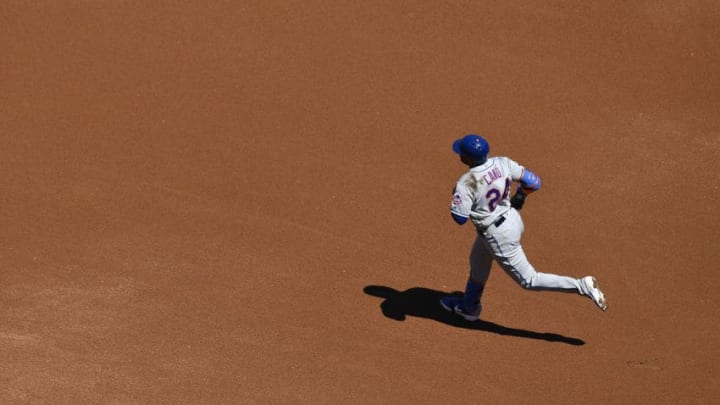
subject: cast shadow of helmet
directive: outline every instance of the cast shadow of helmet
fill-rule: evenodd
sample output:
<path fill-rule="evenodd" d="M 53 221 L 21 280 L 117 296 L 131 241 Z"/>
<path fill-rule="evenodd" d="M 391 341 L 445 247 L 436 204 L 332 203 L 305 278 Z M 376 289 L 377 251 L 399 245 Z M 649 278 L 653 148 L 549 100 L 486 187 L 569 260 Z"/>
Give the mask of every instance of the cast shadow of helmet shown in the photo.
<path fill-rule="evenodd" d="M 544 333 L 507 327 L 481 319 L 474 322 L 467 321 L 460 317 L 444 310 L 439 302 L 442 297 L 449 295 L 463 296 L 461 292 L 449 293 L 420 287 L 416 287 L 403 291 L 398 291 L 390 287 L 373 285 L 368 285 L 363 290 L 366 294 L 384 299 L 380 306 L 384 316 L 399 321 L 404 321 L 407 316 L 412 316 L 434 320 L 455 327 L 477 330 L 508 336 L 556 342 L 579 346 L 585 344 L 584 340 L 552 333 Z"/>

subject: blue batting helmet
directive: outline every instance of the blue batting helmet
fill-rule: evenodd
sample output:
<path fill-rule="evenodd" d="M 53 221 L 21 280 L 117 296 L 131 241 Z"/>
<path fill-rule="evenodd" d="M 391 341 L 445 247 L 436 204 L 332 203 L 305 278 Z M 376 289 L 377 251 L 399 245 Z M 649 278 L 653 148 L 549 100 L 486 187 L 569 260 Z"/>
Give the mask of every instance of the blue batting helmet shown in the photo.
<path fill-rule="evenodd" d="M 458 154 L 462 156 L 466 156 L 474 160 L 476 163 L 481 164 L 486 161 L 489 153 L 489 144 L 483 137 L 473 134 L 469 134 L 453 142 L 453 150 Z"/>

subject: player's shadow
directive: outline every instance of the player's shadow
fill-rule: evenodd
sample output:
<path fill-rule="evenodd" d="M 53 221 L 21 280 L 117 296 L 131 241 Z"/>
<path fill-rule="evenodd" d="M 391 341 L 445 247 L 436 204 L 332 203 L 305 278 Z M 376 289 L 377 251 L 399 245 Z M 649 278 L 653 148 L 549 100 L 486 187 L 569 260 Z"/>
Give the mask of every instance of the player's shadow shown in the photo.
<path fill-rule="evenodd" d="M 380 305 L 382 312 L 386 317 L 403 322 L 407 316 L 411 316 L 430 319 L 455 327 L 478 330 L 503 335 L 524 338 L 543 340 L 551 342 L 558 342 L 573 345 L 585 345 L 584 340 L 552 333 L 543 333 L 521 329 L 511 328 L 481 319 L 474 322 L 467 321 L 462 318 L 443 309 L 439 302 L 440 298 L 449 294 L 445 292 L 420 287 L 416 287 L 403 291 L 398 291 L 390 287 L 371 285 L 364 288 L 366 294 L 385 299 Z M 461 292 L 455 292 L 451 295 L 463 296 Z"/>

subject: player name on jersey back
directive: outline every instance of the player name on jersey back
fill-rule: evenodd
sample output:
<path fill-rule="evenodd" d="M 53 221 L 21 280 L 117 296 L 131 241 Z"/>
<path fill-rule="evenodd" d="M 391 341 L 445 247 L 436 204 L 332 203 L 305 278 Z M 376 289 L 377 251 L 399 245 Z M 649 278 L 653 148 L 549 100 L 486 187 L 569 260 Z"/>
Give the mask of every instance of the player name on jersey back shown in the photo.
<path fill-rule="evenodd" d="M 502 178 L 503 174 L 499 167 L 492 167 L 491 169 L 481 175 L 481 184 L 490 184 L 496 180 Z"/>

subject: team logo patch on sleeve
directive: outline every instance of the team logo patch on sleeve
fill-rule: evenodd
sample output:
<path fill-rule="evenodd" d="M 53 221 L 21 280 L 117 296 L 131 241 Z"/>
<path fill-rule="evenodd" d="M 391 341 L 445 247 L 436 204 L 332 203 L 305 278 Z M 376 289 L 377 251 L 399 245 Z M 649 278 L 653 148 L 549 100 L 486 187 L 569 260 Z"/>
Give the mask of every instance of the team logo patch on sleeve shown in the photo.
<path fill-rule="evenodd" d="M 452 201 L 452 205 L 455 206 L 459 206 L 462 204 L 462 200 L 459 194 L 455 194 L 453 197 Z"/>

